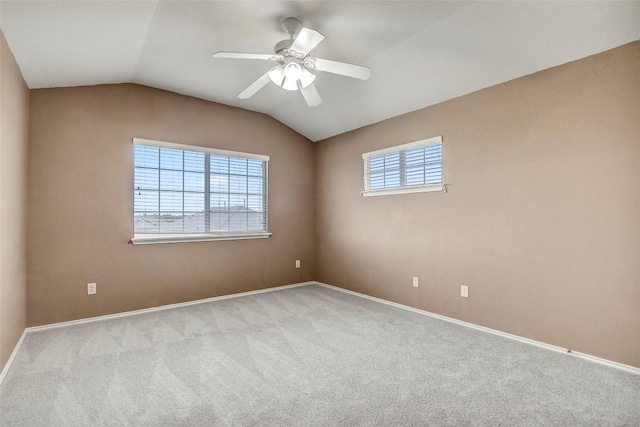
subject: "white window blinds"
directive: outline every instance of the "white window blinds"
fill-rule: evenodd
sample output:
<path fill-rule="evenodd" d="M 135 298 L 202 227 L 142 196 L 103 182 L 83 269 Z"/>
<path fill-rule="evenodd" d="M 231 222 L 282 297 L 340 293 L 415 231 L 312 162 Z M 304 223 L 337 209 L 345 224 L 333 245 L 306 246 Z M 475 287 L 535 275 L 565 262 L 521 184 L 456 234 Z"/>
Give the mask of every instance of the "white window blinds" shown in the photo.
<path fill-rule="evenodd" d="M 436 137 L 397 146 L 363 154 L 364 166 L 364 188 L 362 194 L 365 196 L 414 192 L 439 191 L 443 189 L 442 159 L 442 137 Z"/>
<path fill-rule="evenodd" d="M 226 235 L 245 232 L 267 231 L 267 169 L 268 157 L 264 156 L 147 140 L 135 138 L 134 144 L 134 234 L 186 234 L 221 233 Z"/>

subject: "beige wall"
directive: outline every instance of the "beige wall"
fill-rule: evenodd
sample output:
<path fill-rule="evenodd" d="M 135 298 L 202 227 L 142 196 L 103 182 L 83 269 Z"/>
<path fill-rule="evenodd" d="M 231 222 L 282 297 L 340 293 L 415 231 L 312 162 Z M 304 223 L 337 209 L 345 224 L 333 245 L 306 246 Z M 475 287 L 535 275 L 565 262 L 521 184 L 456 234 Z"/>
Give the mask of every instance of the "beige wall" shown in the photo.
<path fill-rule="evenodd" d="M 4 366 L 26 326 L 27 311 L 26 306 L 26 200 L 29 91 L 2 32 L 0 30 L 0 371 Z"/>
<path fill-rule="evenodd" d="M 138 85 L 124 84 L 35 90 L 31 91 L 28 185 L 28 301 L 29 325 L 39 325 L 306 281 L 314 278 L 315 169 L 315 148 L 313 143 L 268 116 Z M 270 239 L 133 246 L 127 243 L 133 234 L 133 154 L 132 141 L 134 137 L 213 147 L 269 155 L 269 225 L 273 235 Z M 85 291 L 87 282 L 97 282 L 97 294 L 89 297 Z M 302 269 L 295 269 L 295 259 L 302 259 Z"/>
<path fill-rule="evenodd" d="M 379 123 L 317 143 L 317 280 L 503 331 L 640 367 L 640 41 L 617 49 L 519 79 Z M 359 194 L 362 181 L 362 153 L 436 135 L 443 135 L 444 174 L 450 192 L 362 198 Z M 469 285 L 469 299 L 460 298 L 460 284 Z M 411 276 L 420 276 L 420 288 L 412 288 Z"/>
<path fill-rule="evenodd" d="M 314 144 L 267 116 L 136 85 L 121 85 L 35 90 L 31 92 L 28 185 L 29 325 L 39 325 L 315 279 L 482 325 L 640 367 L 640 190 L 640 41 L 589 58 L 525 77 Z M 271 155 L 269 196 L 271 239 L 263 240 L 133 246 L 127 243 L 132 234 L 132 137 L 141 137 Z M 437 135 L 444 137 L 444 170 L 449 192 L 361 198 L 362 152 Z M 98 295 L 86 296 L 86 282 L 98 282 Z M 459 284 L 469 285 L 470 299 L 459 297 Z M 420 277 L 420 288 L 410 286 L 413 275 Z M 302 270 L 294 269 L 294 259 L 302 259 Z"/>

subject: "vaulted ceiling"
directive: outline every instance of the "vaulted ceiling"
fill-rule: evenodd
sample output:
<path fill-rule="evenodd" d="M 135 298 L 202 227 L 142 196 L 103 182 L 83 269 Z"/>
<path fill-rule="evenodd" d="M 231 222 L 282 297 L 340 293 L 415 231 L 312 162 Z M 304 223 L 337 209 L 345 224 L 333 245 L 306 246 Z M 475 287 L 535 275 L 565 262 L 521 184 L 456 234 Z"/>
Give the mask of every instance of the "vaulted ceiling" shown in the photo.
<path fill-rule="evenodd" d="M 449 2 L 403 1 L 21 1 L 1 1 L 0 24 L 29 88 L 40 88 L 133 82 L 267 114 L 315 141 L 580 58 L 640 39 L 640 2 Z M 298 92 L 287 92 L 271 83 L 247 101 L 238 99 L 237 95 L 274 65 L 270 61 L 214 59 L 211 54 L 220 50 L 272 54 L 274 44 L 287 37 L 279 25 L 288 15 L 300 19 L 306 27 L 321 31 L 327 38 L 312 52 L 313 56 L 369 66 L 373 76 L 367 82 L 317 71 L 316 85 L 324 101 L 318 107 L 308 108 Z"/>

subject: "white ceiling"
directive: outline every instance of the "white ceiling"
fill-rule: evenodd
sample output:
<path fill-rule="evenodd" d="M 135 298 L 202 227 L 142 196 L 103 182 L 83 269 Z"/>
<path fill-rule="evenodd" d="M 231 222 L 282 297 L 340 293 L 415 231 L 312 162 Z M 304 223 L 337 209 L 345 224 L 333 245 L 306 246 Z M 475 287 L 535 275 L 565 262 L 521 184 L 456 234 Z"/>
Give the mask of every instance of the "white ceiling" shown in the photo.
<path fill-rule="evenodd" d="M 640 2 L 443 2 L 409 1 L 1 1 L 0 25 L 30 88 L 38 88 L 134 82 L 268 114 L 310 139 L 316 141 L 375 122 L 640 39 Z M 271 83 L 249 100 L 240 100 L 236 96 L 274 64 L 267 61 L 213 59 L 210 54 L 221 50 L 272 54 L 275 43 L 287 37 L 279 25 L 287 15 L 299 18 L 305 26 L 322 32 L 327 38 L 312 52 L 312 56 L 370 66 L 373 75 L 367 82 L 319 72 L 315 83 L 324 101 L 319 107 L 308 108 L 298 92 L 286 93 Z"/>

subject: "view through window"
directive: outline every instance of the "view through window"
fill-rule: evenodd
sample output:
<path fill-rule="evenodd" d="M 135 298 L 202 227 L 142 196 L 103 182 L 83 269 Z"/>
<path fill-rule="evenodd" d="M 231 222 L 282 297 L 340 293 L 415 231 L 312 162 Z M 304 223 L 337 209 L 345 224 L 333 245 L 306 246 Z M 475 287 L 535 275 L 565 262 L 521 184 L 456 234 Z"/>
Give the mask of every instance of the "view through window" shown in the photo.
<path fill-rule="evenodd" d="M 443 180 L 442 171 L 442 137 L 436 137 L 425 140 L 418 141 L 368 153 L 363 154 L 364 166 L 364 195 L 385 194 L 391 194 L 399 192 L 433 191 L 442 189 Z"/>
<path fill-rule="evenodd" d="M 245 153 L 240 153 L 167 143 L 154 144 L 148 140 L 134 140 L 134 233 L 139 234 L 180 234 L 267 231 L 267 157 Z"/>

